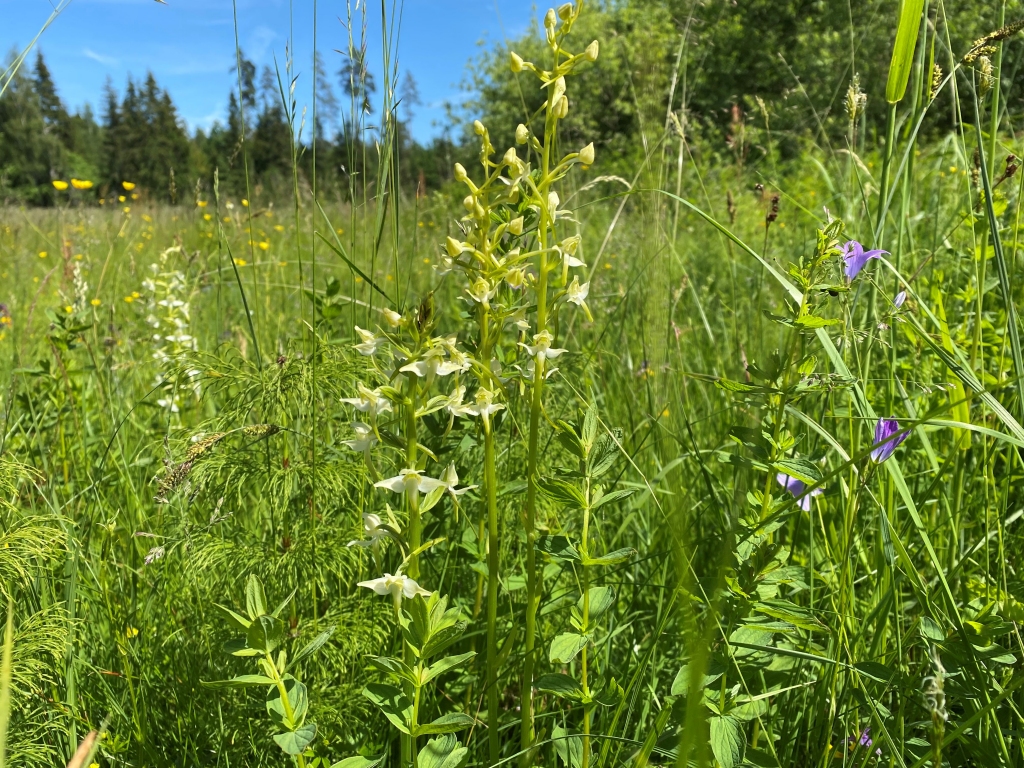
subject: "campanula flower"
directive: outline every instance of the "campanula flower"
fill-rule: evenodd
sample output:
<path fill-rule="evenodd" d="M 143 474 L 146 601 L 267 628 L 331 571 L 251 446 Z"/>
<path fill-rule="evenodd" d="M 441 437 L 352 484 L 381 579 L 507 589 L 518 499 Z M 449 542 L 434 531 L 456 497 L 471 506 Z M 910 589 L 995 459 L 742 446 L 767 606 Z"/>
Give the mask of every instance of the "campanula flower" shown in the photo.
<path fill-rule="evenodd" d="M 906 291 L 900 291 L 895 297 L 893 303 L 896 308 L 901 308 L 905 301 L 907 296 Z"/>
<path fill-rule="evenodd" d="M 889 252 L 878 249 L 865 251 L 861 243 L 851 240 L 844 244 L 841 249 L 841 255 L 845 264 L 845 275 L 847 279 L 853 280 L 870 259 L 874 259 L 878 258 L 883 254 L 888 255 Z"/>
<path fill-rule="evenodd" d="M 779 473 L 776 478 L 778 483 L 799 500 L 798 504 L 803 511 L 810 512 L 812 497 L 823 493 L 823 489 L 816 488 L 805 494 L 807 487 L 805 483 L 784 473 Z"/>
<path fill-rule="evenodd" d="M 879 464 L 891 457 L 895 450 L 906 438 L 909 434 L 909 430 L 900 431 L 898 420 L 880 418 L 876 425 L 874 435 L 874 443 L 875 447 L 871 452 L 871 460 Z"/>

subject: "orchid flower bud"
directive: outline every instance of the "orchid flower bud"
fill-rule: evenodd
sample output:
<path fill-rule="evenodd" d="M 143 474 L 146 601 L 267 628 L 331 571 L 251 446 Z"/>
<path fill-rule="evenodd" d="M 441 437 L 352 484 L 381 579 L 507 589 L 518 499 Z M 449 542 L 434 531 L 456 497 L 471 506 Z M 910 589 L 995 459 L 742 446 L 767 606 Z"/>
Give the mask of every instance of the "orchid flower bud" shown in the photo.
<path fill-rule="evenodd" d="M 559 17 L 565 22 L 571 18 L 573 11 L 573 5 L 570 1 L 559 6 L 557 13 Z"/>
<path fill-rule="evenodd" d="M 456 181 L 461 182 L 465 182 L 468 177 L 466 170 L 461 163 L 456 162 L 454 166 L 454 177 Z"/>
<path fill-rule="evenodd" d="M 523 69 L 523 59 L 518 54 L 514 52 L 510 52 L 510 65 L 512 73 L 520 73 Z"/>
<path fill-rule="evenodd" d="M 592 142 L 579 151 L 579 162 L 585 165 L 593 165 L 595 158 L 595 150 Z"/>
<path fill-rule="evenodd" d="M 486 132 L 485 128 L 481 121 L 475 120 L 473 124 L 474 132 L 479 136 L 484 136 Z"/>
<path fill-rule="evenodd" d="M 464 248 L 463 244 L 450 236 L 446 237 L 446 252 L 453 258 L 457 257 L 463 252 Z"/>
<path fill-rule="evenodd" d="M 561 96 L 565 94 L 566 90 L 566 83 L 564 77 L 560 76 L 554 82 L 554 87 L 552 95 L 552 103 L 557 102 Z"/>
<path fill-rule="evenodd" d="M 508 223 L 507 231 L 514 236 L 519 236 L 522 234 L 524 226 L 524 216 L 519 216 Z"/>
<path fill-rule="evenodd" d="M 560 200 L 560 199 L 556 191 L 549 192 L 547 202 L 550 216 L 554 220 Z"/>
<path fill-rule="evenodd" d="M 545 16 L 544 21 L 544 25 L 546 29 L 554 29 L 557 21 L 556 13 L 554 9 L 548 9 Z"/>
<path fill-rule="evenodd" d="M 599 53 L 599 42 L 595 39 L 587 46 L 584 52 L 584 55 L 587 61 L 592 62 L 597 60 Z"/>
<path fill-rule="evenodd" d="M 519 159 L 514 148 L 509 148 L 503 157 L 503 161 L 506 165 L 514 167 L 519 165 Z"/>
<path fill-rule="evenodd" d="M 558 119 L 563 119 L 567 116 L 569 107 L 568 99 L 563 94 L 555 103 L 553 110 L 554 116 Z"/>
<path fill-rule="evenodd" d="M 476 202 L 473 195 L 469 195 L 464 198 L 463 204 L 465 209 L 470 212 L 473 212 L 476 204 Z"/>
<path fill-rule="evenodd" d="M 574 235 L 574 236 L 567 238 L 560 243 L 560 247 L 563 252 L 573 256 L 576 253 L 581 241 L 581 237 L 578 235 Z"/>
<path fill-rule="evenodd" d="M 517 144 L 525 144 L 529 138 L 529 131 L 524 124 L 519 124 L 516 129 L 515 134 L 515 139 Z"/>

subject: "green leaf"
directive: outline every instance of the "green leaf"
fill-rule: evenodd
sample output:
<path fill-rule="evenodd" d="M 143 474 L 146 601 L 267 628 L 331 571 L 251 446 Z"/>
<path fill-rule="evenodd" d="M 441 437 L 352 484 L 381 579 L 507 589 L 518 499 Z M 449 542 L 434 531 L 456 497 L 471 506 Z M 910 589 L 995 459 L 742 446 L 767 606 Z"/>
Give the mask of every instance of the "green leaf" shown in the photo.
<path fill-rule="evenodd" d="M 294 597 L 298 590 L 296 587 L 272 612 L 271 615 L 274 617 L 280 617 L 281 614 Z"/>
<path fill-rule="evenodd" d="M 274 740 L 281 748 L 286 753 L 293 756 L 301 754 L 312 742 L 316 734 L 316 726 L 314 722 L 310 721 L 294 731 L 290 731 L 274 735 Z"/>
<path fill-rule="evenodd" d="M 588 590 L 589 600 L 589 619 L 595 619 L 601 616 L 614 604 L 615 596 L 614 592 L 610 587 L 602 586 L 593 587 Z M 583 607 L 583 598 L 581 597 L 576 605 L 577 609 L 582 613 Z"/>
<path fill-rule="evenodd" d="M 609 566 L 624 562 L 630 559 L 637 551 L 630 548 L 623 548 L 612 552 L 597 558 L 587 558 L 582 563 L 587 566 Z"/>
<path fill-rule="evenodd" d="M 565 633 L 558 636 L 552 641 L 549 652 L 549 659 L 552 664 L 564 664 L 570 662 L 586 645 L 588 641 L 584 636 L 574 633 Z"/>
<path fill-rule="evenodd" d="M 251 621 L 223 605 L 215 604 L 215 606 L 225 614 L 228 619 L 235 627 L 243 632 L 247 631 L 251 623 Z"/>
<path fill-rule="evenodd" d="M 474 718 L 461 712 L 456 712 L 444 715 L 425 725 L 419 726 L 416 730 L 416 736 L 435 734 L 453 733 L 471 727 L 475 724 Z"/>
<path fill-rule="evenodd" d="M 688 662 L 680 668 L 672 683 L 670 690 L 670 694 L 674 696 L 685 696 L 689 694 L 691 685 L 690 676 L 690 667 Z M 717 681 L 724 674 L 724 669 L 721 663 L 716 659 L 712 658 L 710 662 L 707 670 L 703 675 L 700 684 L 700 688 L 707 688 Z"/>
<path fill-rule="evenodd" d="M 311 655 L 321 648 L 330 638 L 335 630 L 335 627 L 330 627 L 311 641 L 298 652 L 290 663 L 295 664 Z"/>
<path fill-rule="evenodd" d="M 266 707 L 268 714 L 275 723 L 293 731 L 302 724 L 308 709 L 308 696 L 306 686 L 290 675 L 285 675 L 284 682 L 287 693 L 289 706 L 291 710 L 291 718 L 287 713 L 279 690 L 276 686 L 268 692 Z"/>
<path fill-rule="evenodd" d="M 463 663 L 476 655 L 476 651 L 472 651 L 460 655 L 447 657 L 441 659 L 433 664 L 428 668 L 424 677 L 423 683 L 428 682 L 443 673 Z"/>
<path fill-rule="evenodd" d="M 746 740 L 741 726 L 734 718 L 727 716 L 714 716 L 709 719 L 710 729 L 710 742 L 712 751 L 722 768 L 733 768 L 743 761 L 746 744 Z"/>
<path fill-rule="evenodd" d="M 234 638 L 225 642 L 222 649 L 227 653 L 235 656 L 242 657 L 260 656 L 263 652 L 249 647 L 246 642 L 246 638 Z"/>
<path fill-rule="evenodd" d="M 361 756 L 354 756 L 344 759 L 339 762 L 332 765 L 331 768 L 377 768 L 383 760 L 384 755 L 374 758 L 369 758 Z M 423 765 L 421 758 L 421 768 Z"/>
<path fill-rule="evenodd" d="M 790 458 L 777 461 L 772 465 L 772 468 L 789 476 L 807 484 L 811 485 L 819 483 L 822 479 L 820 468 L 809 461 L 801 458 Z"/>
<path fill-rule="evenodd" d="M 432 634 L 429 640 L 422 646 L 421 655 L 422 659 L 427 659 L 438 654 L 447 648 L 461 637 L 467 626 L 467 622 L 461 621 L 451 626 L 443 627 Z"/>
<path fill-rule="evenodd" d="M 562 764 L 568 768 L 579 768 L 582 764 L 582 739 L 578 736 L 569 736 L 566 730 L 560 726 L 556 726 L 552 732 L 555 750 Z"/>
<path fill-rule="evenodd" d="M 249 575 L 246 585 L 246 605 L 249 618 L 253 620 L 262 615 L 266 614 L 266 600 L 263 586 L 258 577 L 254 574 Z"/>
<path fill-rule="evenodd" d="M 410 734 L 408 725 L 412 720 L 413 704 L 399 688 L 390 685 L 373 683 L 366 686 L 362 692 L 364 696 L 381 709 L 387 719 L 404 734 Z"/>
<path fill-rule="evenodd" d="M 445 486 L 441 486 L 434 489 L 427 493 L 419 507 L 420 514 L 424 514 L 433 508 L 440 501 L 447 489 Z"/>
<path fill-rule="evenodd" d="M 280 619 L 267 615 L 260 615 L 253 622 L 246 633 L 246 644 L 251 648 L 266 653 L 273 652 L 280 644 L 284 637 L 285 631 L 285 625 Z"/>
<path fill-rule="evenodd" d="M 607 504 L 626 498 L 635 493 L 637 489 L 619 489 L 603 494 L 593 503 L 591 508 L 595 510 Z"/>
<path fill-rule="evenodd" d="M 379 670 L 410 682 L 414 684 L 418 682 L 415 671 L 406 663 L 400 659 L 388 657 L 369 657 L 369 663 Z"/>
<path fill-rule="evenodd" d="M 461 745 L 455 737 L 450 734 L 446 734 L 430 740 L 418 753 L 418 768 L 461 768 L 465 763 L 469 754 L 469 750 Z M 356 765 L 351 768 L 361 768 Z"/>
<path fill-rule="evenodd" d="M 584 509 L 587 505 L 586 500 L 583 494 L 576 485 L 556 478 L 542 478 L 538 484 L 544 495 L 570 509 Z"/>
<path fill-rule="evenodd" d="M 894 671 L 888 667 L 880 663 L 868 661 L 853 664 L 854 668 L 862 675 L 879 682 L 888 683 L 894 676 Z"/>
<path fill-rule="evenodd" d="M 575 679 L 568 675 L 560 673 L 542 675 L 535 680 L 534 686 L 537 690 L 552 693 L 558 696 L 572 698 L 579 698 L 582 694 L 582 690 L 581 686 Z"/>
<path fill-rule="evenodd" d="M 583 562 L 580 554 L 568 538 L 564 536 L 548 535 L 543 535 L 538 538 L 535 546 L 540 551 L 546 554 L 557 560 L 579 562 Z"/>
<path fill-rule="evenodd" d="M 241 687 L 257 685 L 275 685 L 275 681 L 272 679 L 263 675 L 255 674 L 248 674 L 237 676 L 228 680 L 208 682 L 203 682 L 203 686 L 219 688 Z"/>
<path fill-rule="evenodd" d="M 840 321 L 834 318 L 824 318 L 814 315 L 807 314 L 797 316 L 793 321 L 794 325 L 806 328 L 814 329 L 819 328 L 826 327 L 838 324 Z"/>
<path fill-rule="evenodd" d="M 944 642 L 946 638 L 944 633 L 938 623 L 928 616 L 923 616 L 920 620 L 919 631 L 924 638 L 933 642 L 939 643 Z"/>
<path fill-rule="evenodd" d="M 924 5 L 924 0 L 903 0 L 891 59 L 886 88 L 886 100 L 891 104 L 896 104 L 904 98 L 913 64 L 913 59 L 919 33 Z"/>

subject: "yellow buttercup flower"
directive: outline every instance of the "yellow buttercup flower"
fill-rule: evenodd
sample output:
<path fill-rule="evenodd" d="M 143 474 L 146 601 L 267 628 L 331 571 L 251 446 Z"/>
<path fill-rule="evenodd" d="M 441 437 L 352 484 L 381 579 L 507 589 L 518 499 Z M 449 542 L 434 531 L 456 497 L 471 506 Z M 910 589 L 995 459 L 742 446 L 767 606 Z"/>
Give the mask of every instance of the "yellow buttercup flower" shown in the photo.
<path fill-rule="evenodd" d="M 269 249 L 270 245 L 270 243 L 266 241 L 262 241 L 258 243 L 260 249 L 265 251 Z"/>
<path fill-rule="evenodd" d="M 242 198 L 241 203 L 243 207 L 247 207 L 249 206 L 249 202 L 247 199 L 243 199 Z"/>
<path fill-rule="evenodd" d="M 132 303 L 134 301 L 134 297 L 130 295 L 124 297 L 124 301 L 128 303 Z"/>
<path fill-rule="evenodd" d="M 39 258 L 45 258 L 49 255 L 47 251 L 40 251 L 38 254 Z"/>
<path fill-rule="evenodd" d="M 134 627 L 129 625 L 125 630 L 125 634 L 128 639 L 131 639 L 139 635 L 139 630 Z"/>
<path fill-rule="evenodd" d="M 246 266 L 247 262 L 245 259 L 239 258 L 235 258 L 234 261 L 235 265 L 242 267 Z"/>
<path fill-rule="evenodd" d="M 206 221 L 210 221 L 212 219 L 212 215 L 208 213 L 203 215 L 203 219 Z"/>
<path fill-rule="evenodd" d="M 68 189 L 68 183 L 64 181 L 60 180 L 55 180 L 51 182 L 56 190 L 60 191 L 64 191 Z"/>
<path fill-rule="evenodd" d="M 274 225 L 274 230 L 280 233 L 280 232 L 284 232 L 285 228 L 283 225 Z"/>
<path fill-rule="evenodd" d="M 90 302 L 91 306 L 97 307 L 101 305 L 101 300 L 97 298 L 93 298 Z"/>
<path fill-rule="evenodd" d="M 205 208 L 209 202 L 204 200 L 205 201 L 197 201 L 197 206 L 201 208 Z"/>
<path fill-rule="evenodd" d="M 93 188 L 93 182 L 89 180 L 81 180 L 73 178 L 71 180 L 71 184 L 75 189 L 82 190 L 87 190 Z"/>
<path fill-rule="evenodd" d="M 123 195 L 119 195 L 118 197 L 118 201 L 122 203 L 123 203 L 126 201 L 126 197 Z"/>
<path fill-rule="evenodd" d="M 70 305 L 66 305 L 64 308 L 66 313 L 70 313 L 69 314 L 73 312 L 73 307 Z"/>
<path fill-rule="evenodd" d="M 135 189 L 136 185 L 134 182 L 123 181 L 122 184 L 123 188 L 128 191 L 131 191 Z"/>

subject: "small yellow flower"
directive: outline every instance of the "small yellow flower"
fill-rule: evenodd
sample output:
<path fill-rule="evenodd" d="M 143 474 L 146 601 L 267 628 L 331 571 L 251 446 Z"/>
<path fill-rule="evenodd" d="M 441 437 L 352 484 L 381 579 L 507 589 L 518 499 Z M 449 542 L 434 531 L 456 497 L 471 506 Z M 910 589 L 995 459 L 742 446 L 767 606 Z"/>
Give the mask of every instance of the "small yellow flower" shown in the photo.
<path fill-rule="evenodd" d="M 73 258 L 78 261 L 84 260 L 83 259 L 83 255 L 80 253 L 76 254 L 75 254 Z"/>
<path fill-rule="evenodd" d="M 338 235 L 344 234 L 344 230 L 342 228 L 338 228 L 336 231 Z"/>
<path fill-rule="evenodd" d="M 242 198 L 241 203 L 243 207 L 247 207 L 249 206 L 249 202 L 247 199 L 243 199 Z"/>
<path fill-rule="evenodd" d="M 143 214 L 142 217 L 143 220 L 148 223 L 153 221 L 152 217 L 147 214 Z"/>
<path fill-rule="evenodd" d="M 387 276 L 386 274 L 386 280 L 389 281 L 393 281 L 394 279 L 392 275 L 388 274 Z"/>
<path fill-rule="evenodd" d="M 70 305 L 64 306 L 65 312 L 69 314 L 73 312 L 73 307 Z"/>
<path fill-rule="evenodd" d="M 134 299 L 137 299 L 141 297 L 141 295 L 139 292 L 133 291 L 131 295 Z"/>
<path fill-rule="evenodd" d="M 603 264 L 604 269 L 610 269 L 612 268 L 612 264 L 607 262 Z"/>
<path fill-rule="evenodd" d="M 287 266 L 288 262 L 286 261 L 279 261 L 278 264 L 279 267 L 283 267 Z"/>
<path fill-rule="evenodd" d="M 106 200 L 105 198 L 101 198 L 99 201 L 99 203 L 101 206 L 106 204 Z"/>
<path fill-rule="evenodd" d="M 122 184 L 123 188 L 129 192 L 135 189 L 136 185 L 134 182 L 123 181 Z"/>
<path fill-rule="evenodd" d="M 90 764 L 89 768 L 100 768 L 99 763 L 95 762 L 94 762 Z"/>
<path fill-rule="evenodd" d="M 131 195 L 131 199 L 134 200 L 138 199 L 138 193 L 132 193 Z"/>
<path fill-rule="evenodd" d="M 134 301 L 134 297 L 130 295 L 124 297 L 124 301 L 128 303 L 132 303 Z"/>
<path fill-rule="evenodd" d="M 270 246 L 270 243 L 266 241 L 260 241 L 259 244 L 259 248 L 264 251 L 268 250 Z"/>
<path fill-rule="evenodd" d="M 230 223 L 231 220 L 230 217 L 226 216 L 224 217 L 223 217 L 222 221 L 226 223 Z"/>
<path fill-rule="evenodd" d="M 9 325 L 12 323 L 12 319 L 8 316 L 2 316 L 4 317 L 0 317 L 0 324 L 5 325 Z"/>
<path fill-rule="evenodd" d="M 274 228 L 275 231 L 280 232 L 278 233 L 284 232 L 285 228 L 283 225 L 275 225 Z"/>
<path fill-rule="evenodd" d="M 355 279 L 356 284 L 357 283 L 359 283 L 363 282 L 363 278 L 361 276 L 357 276 Z M 37 278 L 36 278 L 37 280 L 39 279 Z"/>
<path fill-rule="evenodd" d="M 139 634 L 139 630 L 134 627 L 129 625 L 126 629 L 125 632 L 126 637 L 129 639 L 135 638 Z"/>
<path fill-rule="evenodd" d="M 957 166 L 953 165 L 949 167 L 949 172 L 952 173 L 956 173 L 958 170 Z"/>
<path fill-rule="evenodd" d="M 426 257 L 422 260 L 424 264 L 429 264 L 431 263 L 431 259 L 427 257 Z"/>
<path fill-rule="evenodd" d="M 68 189 L 68 183 L 64 181 L 60 180 L 54 180 L 52 183 L 55 189 L 59 191 L 64 191 Z"/>
<path fill-rule="evenodd" d="M 123 195 L 119 195 L 118 198 L 118 202 L 122 203 L 126 202 L 126 197 Z"/>
<path fill-rule="evenodd" d="M 212 219 L 212 215 L 208 213 L 203 215 L 203 219 L 206 221 L 210 221 Z"/>
<path fill-rule="evenodd" d="M 131 208 L 129 207 L 131 206 L 126 206 L 123 208 L 123 212 L 126 214 L 130 213 Z"/>
<path fill-rule="evenodd" d="M 71 180 L 71 184 L 75 189 L 80 190 L 87 190 L 92 188 L 93 182 L 89 180 L 81 180 L 73 178 Z"/>
<path fill-rule="evenodd" d="M 96 307 L 100 306 L 102 302 L 99 298 L 94 298 L 89 302 L 92 306 Z"/>
<path fill-rule="evenodd" d="M 47 251 L 41 251 L 37 254 L 39 258 L 45 258 L 49 255 Z"/>
<path fill-rule="evenodd" d="M 423 221 L 419 221 L 417 224 L 417 226 L 421 228 L 425 226 Z"/>
<path fill-rule="evenodd" d="M 235 258 L 234 261 L 235 265 L 238 266 L 243 267 L 247 265 L 247 261 L 245 259 L 239 258 Z"/>
<path fill-rule="evenodd" d="M 208 205 L 208 201 L 202 200 L 201 201 L 197 201 L 197 206 L 200 208 L 204 208 Z"/>
<path fill-rule="evenodd" d="M 662 412 L 661 416 L 663 417 L 661 418 L 666 418 L 668 417 L 670 413 L 668 408 L 666 407 Z"/>

